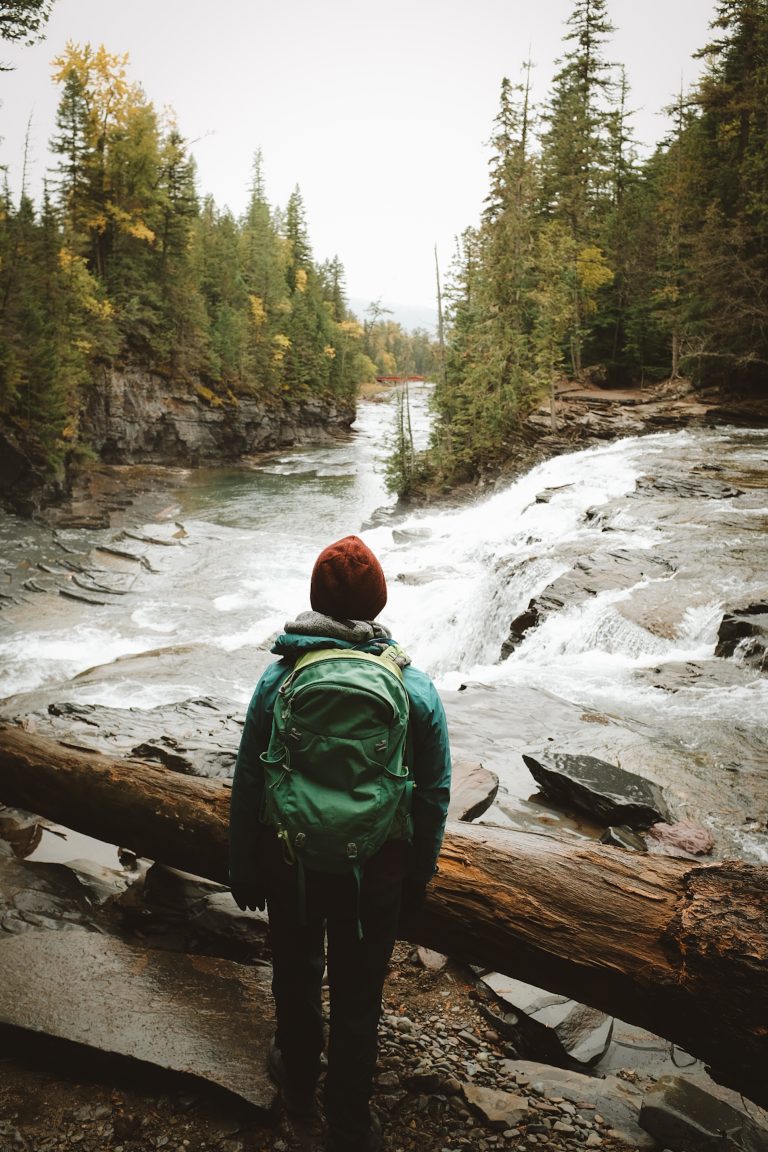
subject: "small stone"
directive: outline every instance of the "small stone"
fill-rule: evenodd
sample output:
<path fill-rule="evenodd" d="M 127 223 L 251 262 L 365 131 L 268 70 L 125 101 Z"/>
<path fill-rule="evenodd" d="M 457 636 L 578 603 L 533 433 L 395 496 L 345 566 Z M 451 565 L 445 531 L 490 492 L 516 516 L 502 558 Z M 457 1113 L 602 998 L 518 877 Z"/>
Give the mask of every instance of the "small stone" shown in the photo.
<path fill-rule="evenodd" d="M 528 1112 L 528 1103 L 525 1098 L 508 1092 L 476 1086 L 471 1084 L 464 1084 L 463 1089 L 464 1098 L 470 1106 L 476 1109 L 492 1129 L 503 1130 L 512 1127 L 525 1118 Z"/>
<path fill-rule="evenodd" d="M 398 1088 L 400 1083 L 399 1076 L 394 1072 L 385 1072 L 378 1076 L 377 1083 L 379 1087 L 387 1089 Z"/>
<path fill-rule="evenodd" d="M 574 1134 L 576 1130 L 575 1126 L 564 1121 L 556 1121 L 553 1125 L 553 1131 L 570 1134 Z"/>
<path fill-rule="evenodd" d="M 441 1075 L 431 1070 L 425 1070 L 421 1071 L 417 1070 L 416 1072 L 403 1078 L 403 1083 L 409 1090 L 421 1093 L 433 1094 L 439 1092 L 443 1085 L 443 1079 Z"/>
<path fill-rule="evenodd" d="M 586 1144 L 589 1147 L 596 1147 L 602 1145 L 602 1137 L 596 1132 L 592 1131 L 587 1135 Z"/>
<path fill-rule="evenodd" d="M 417 950 L 417 958 L 422 967 L 430 971 L 441 971 L 446 967 L 447 961 L 447 957 L 439 952 L 420 946 Z"/>

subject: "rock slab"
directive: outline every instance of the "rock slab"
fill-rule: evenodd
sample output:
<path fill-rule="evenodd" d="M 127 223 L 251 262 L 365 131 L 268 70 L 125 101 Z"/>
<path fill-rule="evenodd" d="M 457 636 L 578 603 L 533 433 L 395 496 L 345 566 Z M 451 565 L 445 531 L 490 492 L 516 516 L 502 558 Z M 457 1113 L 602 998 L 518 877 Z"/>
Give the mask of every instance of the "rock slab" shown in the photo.
<path fill-rule="evenodd" d="M 87 930 L 74 927 L 62 932 L 30 931 L 4 939 L 0 953 L 0 1018 L 2 1022 L 205 1078 L 268 1112 L 277 1096 L 259 1054 L 266 1051 L 274 1031 L 269 972 L 204 956 L 182 955 L 138 948 Z"/>
<path fill-rule="evenodd" d="M 671 824 L 673 820 L 665 801 L 660 787 L 647 779 L 592 756 L 563 753 L 549 753 L 545 758 L 523 754 L 523 760 L 546 795 L 557 803 L 582 810 L 610 825 L 626 825 L 635 829 L 644 829 L 660 821 Z"/>
<path fill-rule="evenodd" d="M 744 1110 L 736 1094 L 695 1077 L 664 1076 L 644 1096 L 639 1117 L 639 1124 L 665 1147 L 673 1152 L 716 1152 L 765 1152 L 768 1147 L 768 1128 Z M 766 1116 L 762 1108 L 756 1111 Z"/>
<path fill-rule="evenodd" d="M 523 1016 L 538 1033 L 546 1032 L 549 1040 L 543 1045 L 551 1050 L 553 1060 L 568 1059 L 582 1065 L 591 1065 L 603 1056 L 611 1040 L 613 1019 L 602 1012 L 563 996 L 536 987 L 520 980 L 495 972 L 482 976 L 482 983 L 493 991 L 502 1002 Z"/>

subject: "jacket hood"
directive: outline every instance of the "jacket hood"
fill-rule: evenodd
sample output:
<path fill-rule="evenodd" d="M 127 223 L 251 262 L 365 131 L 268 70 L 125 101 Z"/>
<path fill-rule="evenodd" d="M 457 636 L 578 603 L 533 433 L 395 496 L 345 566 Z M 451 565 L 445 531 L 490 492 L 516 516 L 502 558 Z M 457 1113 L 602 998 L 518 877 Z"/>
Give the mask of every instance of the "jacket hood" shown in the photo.
<path fill-rule="evenodd" d="M 292 659 L 296 659 L 308 652 L 326 648 L 348 649 L 356 646 L 351 643 L 337 638 L 291 633 L 282 633 L 276 639 L 271 649 L 272 653 Z"/>

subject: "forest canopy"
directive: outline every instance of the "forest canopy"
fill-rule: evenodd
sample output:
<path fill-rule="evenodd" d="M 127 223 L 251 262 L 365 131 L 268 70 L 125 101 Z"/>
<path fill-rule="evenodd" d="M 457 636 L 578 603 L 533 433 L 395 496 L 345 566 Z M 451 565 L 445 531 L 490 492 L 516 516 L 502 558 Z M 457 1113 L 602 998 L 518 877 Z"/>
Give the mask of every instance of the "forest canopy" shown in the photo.
<path fill-rule="evenodd" d="M 692 92 L 677 94 L 670 109 L 672 129 L 644 161 L 633 136 L 630 86 L 624 68 L 613 63 L 608 0 L 575 0 L 565 30 L 562 54 L 545 104 L 532 104 L 529 63 L 516 82 L 502 79 L 498 113 L 493 125 L 488 191 L 479 224 L 461 234 L 446 287 L 446 353 L 436 390 L 436 427 L 430 451 L 394 480 L 401 493 L 426 475 L 447 485 L 492 470 L 511 453 L 521 422 L 563 378 L 588 379 L 609 387 L 685 375 L 700 388 L 765 397 L 768 368 L 768 0 L 719 0 L 708 43 L 700 49 L 704 73 Z"/>
<path fill-rule="evenodd" d="M 27 443 L 34 441 L 52 466 L 82 441 L 81 415 L 88 390 L 99 386 L 99 367 L 134 363 L 230 404 L 247 395 L 273 405 L 310 398 L 353 403 L 359 384 L 380 372 L 431 371 L 432 346 L 426 333 L 406 334 L 376 308 L 363 323 L 347 309 L 342 263 L 336 258 L 319 263 L 313 256 L 301 192 L 297 186 L 283 208 L 274 207 L 267 199 L 262 156 L 255 154 L 246 210 L 238 217 L 198 193 L 194 160 L 174 116 L 158 113 L 140 85 L 130 80 L 128 58 L 99 47 L 71 43 L 52 65 L 60 94 L 51 151 L 53 161 L 39 209 L 23 189 L 17 202 L 6 184 L 0 196 L 0 411 Z"/>
<path fill-rule="evenodd" d="M 435 379 L 435 432 L 430 450 L 417 459 L 401 435 L 391 482 L 403 494 L 426 478 L 444 487 L 495 469 L 512 454 L 523 420 L 566 376 L 611 387 L 685 375 L 700 389 L 765 397 L 768 363 L 768 0 L 718 0 L 708 42 L 699 51 L 704 71 L 693 89 L 670 98 L 671 129 L 650 154 L 642 156 L 633 135 L 631 87 L 624 68 L 614 62 L 609 0 L 574 0 L 546 102 L 532 100 L 529 63 L 514 81 L 504 77 L 492 130 L 488 192 L 477 223 L 461 233 L 445 287 L 440 356 L 428 332 L 406 333 L 374 302 L 361 320 L 348 310 L 341 261 L 314 259 L 300 189 L 280 208 L 268 201 L 262 156 L 255 154 L 246 210 L 238 217 L 199 192 L 191 148 L 171 113 L 159 113 L 129 73 L 127 56 L 73 43 L 53 62 L 60 95 L 48 178 L 40 205 L 5 185 L 0 196 L 0 414 L 53 464 L 70 456 L 85 439 L 81 415 L 106 366 L 139 365 L 231 404 L 249 395 L 275 406 L 312 397 L 353 403 L 359 383 L 376 375 L 414 374 Z M 51 6 L 47 0 L 19 0 L 6 8 L 16 22 L 0 28 L 0 39 L 40 36 Z"/>

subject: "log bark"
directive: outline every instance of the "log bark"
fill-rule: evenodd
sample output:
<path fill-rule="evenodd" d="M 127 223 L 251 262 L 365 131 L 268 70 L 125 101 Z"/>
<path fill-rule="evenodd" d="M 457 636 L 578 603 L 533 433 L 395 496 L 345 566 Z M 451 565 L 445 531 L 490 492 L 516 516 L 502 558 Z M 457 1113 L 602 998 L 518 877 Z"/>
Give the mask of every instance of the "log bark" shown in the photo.
<path fill-rule="evenodd" d="M 408 938 L 469 962 L 480 964 L 574 998 L 669 1039 L 709 1065 L 714 1077 L 765 1107 L 768 1099 L 768 870 L 737 862 L 708 864 L 639 855 L 595 843 L 560 841 L 549 835 L 451 823 L 447 830 L 438 872 L 418 925 L 406 926 Z M 0 799 L 86 834 L 133 849 L 137 854 L 226 883 L 229 789 L 225 783 L 178 775 L 158 765 L 112 758 L 8 727 L 0 729 Z"/>

